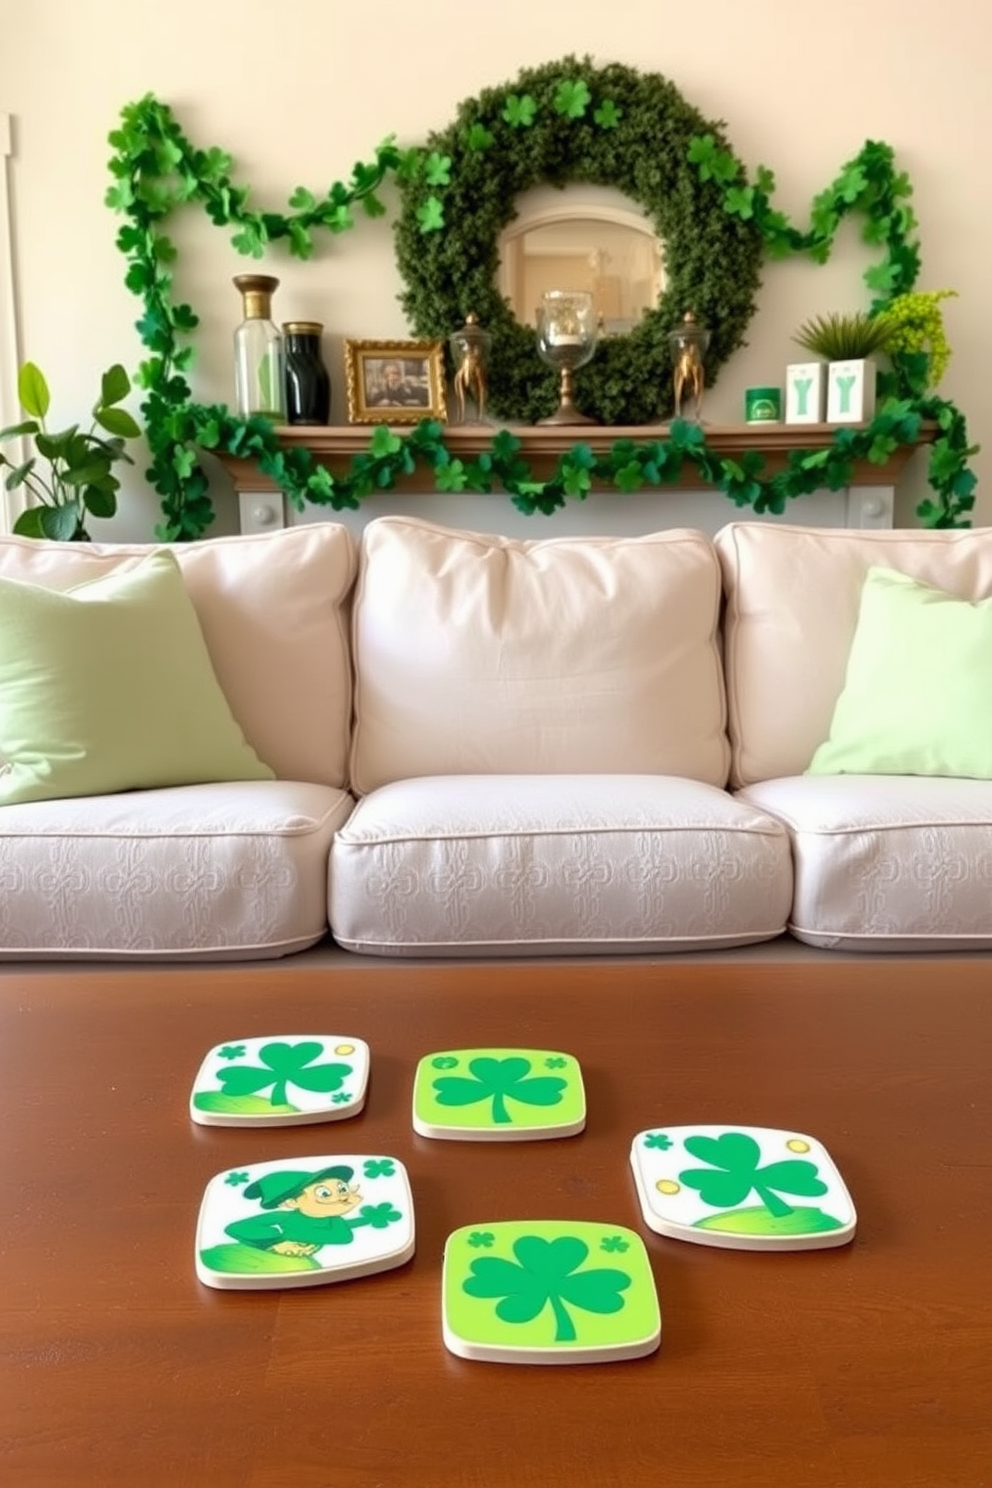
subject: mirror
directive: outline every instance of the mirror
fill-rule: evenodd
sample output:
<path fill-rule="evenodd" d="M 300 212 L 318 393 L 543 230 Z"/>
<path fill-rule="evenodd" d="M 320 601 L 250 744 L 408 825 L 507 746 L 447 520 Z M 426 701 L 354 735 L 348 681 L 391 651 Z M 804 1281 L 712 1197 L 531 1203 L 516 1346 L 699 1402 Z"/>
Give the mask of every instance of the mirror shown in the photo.
<path fill-rule="evenodd" d="M 645 213 L 616 190 L 589 185 L 572 185 L 563 189 L 535 188 L 517 200 L 517 216 L 500 234 L 498 287 L 519 322 L 533 326 L 544 292 L 564 288 L 587 291 L 593 295 L 601 336 L 623 335 L 632 329 L 646 311 L 657 308 L 665 286 L 664 251 Z"/>

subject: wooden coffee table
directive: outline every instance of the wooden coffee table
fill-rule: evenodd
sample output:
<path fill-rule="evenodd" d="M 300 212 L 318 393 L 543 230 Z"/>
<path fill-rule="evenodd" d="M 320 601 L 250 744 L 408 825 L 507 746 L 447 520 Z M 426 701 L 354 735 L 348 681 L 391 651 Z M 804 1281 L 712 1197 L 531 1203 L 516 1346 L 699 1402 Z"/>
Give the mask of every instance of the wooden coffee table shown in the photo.
<path fill-rule="evenodd" d="M 360 959 L 332 970 L 289 966 L 0 973 L 1 1187 L 0 1480 L 17 1488 L 475 1488 L 717 1488 L 975 1488 L 992 1481 L 992 966 L 982 961 L 932 959 L 761 965 L 734 961 L 392 966 Z M 662 1304 L 661 1350 L 641 1361 L 544 1368 L 463 1361 L 443 1348 L 439 1313 L 441 1256 L 446 1235 L 461 1224 L 516 1218 L 605 1219 L 645 1236 Z M 194 1277 L 194 1225 L 206 1180 L 234 1163 L 348 1150 L 393 1153 L 408 1166 L 417 1208 L 417 1254 L 401 1269 L 336 1285 L 271 1292 L 211 1291 Z M 780 1255 L 710 1249 L 660 1237 L 643 1225 L 627 1160 L 633 1134 L 655 1124 L 726 1122 L 795 1128 L 820 1138 L 838 1163 L 858 1208 L 858 1235 L 846 1248 Z M 509 1043 L 570 1050 L 583 1062 L 589 1106 L 587 1130 L 566 1140 L 495 1144 L 432 1141 L 411 1131 L 411 1082 L 417 1058 L 435 1048 Z M 193 1126 L 188 1115 L 189 1084 L 206 1049 L 230 1037 L 348 1030 L 371 1043 L 373 1063 L 368 1105 L 354 1121 L 260 1132 Z"/>

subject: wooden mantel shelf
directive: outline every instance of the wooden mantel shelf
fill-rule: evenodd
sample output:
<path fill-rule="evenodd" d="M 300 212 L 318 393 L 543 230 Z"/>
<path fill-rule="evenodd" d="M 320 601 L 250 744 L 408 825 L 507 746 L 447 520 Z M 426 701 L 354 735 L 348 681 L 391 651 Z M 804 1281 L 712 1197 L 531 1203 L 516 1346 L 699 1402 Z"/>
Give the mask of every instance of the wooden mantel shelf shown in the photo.
<path fill-rule="evenodd" d="M 598 453 L 605 453 L 616 441 L 626 438 L 641 443 L 668 437 L 669 425 L 603 426 L 531 426 L 466 424 L 446 426 L 444 440 L 452 455 L 467 461 L 489 447 L 500 428 L 506 428 L 521 441 L 521 452 L 539 479 L 548 478 L 560 456 L 581 440 Z M 707 445 L 720 456 L 735 458 L 753 450 L 766 457 L 765 473 L 772 474 L 782 467 L 791 451 L 815 451 L 829 447 L 836 431 L 833 425 L 706 425 Z M 281 442 L 288 448 L 305 448 L 336 477 L 347 473 L 353 457 L 367 451 L 374 427 L 367 425 L 340 426 L 287 426 L 277 429 Z M 891 487 L 916 447 L 900 446 L 882 467 L 863 459 L 855 462 L 852 485 Z M 238 492 L 270 491 L 277 488 L 252 462 L 220 454 L 221 463 L 229 473 Z M 678 483 L 680 489 L 700 489 L 704 484 L 687 462 Z M 415 489 L 424 487 L 425 475 L 420 471 L 397 482 L 397 489 Z M 935 424 L 924 424 L 918 444 L 930 444 L 936 436 Z M 398 434 L 409 433 L 410 425 L 394 426 Z"/>

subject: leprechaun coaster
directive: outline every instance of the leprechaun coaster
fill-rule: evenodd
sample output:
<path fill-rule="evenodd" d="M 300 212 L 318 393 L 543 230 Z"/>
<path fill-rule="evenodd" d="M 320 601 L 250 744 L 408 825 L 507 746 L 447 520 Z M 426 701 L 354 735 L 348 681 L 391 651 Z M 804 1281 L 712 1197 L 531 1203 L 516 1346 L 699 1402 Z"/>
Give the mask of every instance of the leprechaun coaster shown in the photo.
<path fill-rule="evenodd" d="M 580 1065 L 572 1055 L 548 1049 L 482 1047 L 434 1052 L 420 1059 L 415 1074 L 413 1097 L 413 1127 L 421 1135 L 443 1139 L 499 1141 L 527 1140 L 569 1136 L 584 1129 L 586 1117 L 585 1095 Z"/>
<path fill-rule="evenodd" d="M 445 1246 L 442 1287 L 443 1341 L 451 1352 L 471 1360 L 539 1364 L 571 1364 L 639 1358 L 657 1350 L 661 1338 L 661 1318 L 656 1288 L 646 1248 L 636 1232 L 617 1225 L 583 1221 L 524 1220 L 480 1223 L 460 1228 L 449 1236 Z"/>
<path fill-rule="evenodd" d="M 837 1168 L 824 1146 L 813 1137 L 791 1130 L 741 1126 L 700 1125 L 653 1128 L 636 1134 L 631 1149 L 631 1164 L 644 1218 L 651 1229 L 670 1237 L 718 1247 L 774 1251 L 837 1247 L 852 1240 L 856 1225 L 855 1207 Z"/>
<path fill-rule="evenodd" d="M 278 1126 L 337 1120 L 358 1114 L 364 1106 L 370 1066 L 369 1045 L 352 1036 L 309 1034 L 232 1039 L 209 1050 L 195 1078 L 190 1099 L 190 1116 L 198 1124 L 224 1126 Z"/>
<path fill-rule="evenodd" d="M 223 1289 L 262 1289 L 313 1285 L 366 1276 L 402 1265 L 414 1253 L 415 1239 L 413 1202 L 406 1168 L 397 1158 L 384 1155 L 325 1155 L 283 1159 L 234 1167 L 216 1175 L 207 1185 L 201 1206 L 195 1240 L 196 1274 L 205 1285 Z"/>

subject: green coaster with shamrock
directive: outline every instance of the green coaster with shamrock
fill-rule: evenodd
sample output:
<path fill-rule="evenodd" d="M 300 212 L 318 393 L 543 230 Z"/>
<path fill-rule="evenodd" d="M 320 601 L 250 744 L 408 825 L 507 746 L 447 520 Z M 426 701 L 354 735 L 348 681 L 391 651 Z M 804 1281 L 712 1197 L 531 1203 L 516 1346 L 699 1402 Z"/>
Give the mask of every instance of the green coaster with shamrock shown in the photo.
<path fill-rule="evenodd" d="M 233 1039 L 210 1049 L 195 1078 L 190 1099 L 190 1117 L 199 1124 L 222 1126 L 282 1126 L 335 1120 L 359 1114 L 365 1102 L 370 1062 L 369 1045 L 354 1036 L 308 1034 Z"/>
<path fill-rule="evenodd" d="M 285 1158 L 233 1168 L 217 1174 L 207 1185 L 201 1206 L 195 1241 L 196 1274 L 205 1285 L 222 1289 L 267 1289 L 315 1285 L 366 1276 L 400 1266 L 413 1255 L 415 1243 L 413 1202 L 406 1170 L 397 1158 L 380 1155 L 321 1155 Z"/>
<path fill-rule="evenodd" d="M 413 1095 L 413 1127 L 421 1135 L 440 1139 L 506 1141 L 562 1137 L 582 1131 L 586 1118 L 585 1095 L 580 1065 L 574 1057 L 556 1050 L 487 1047 L 441 1051 L 424 1056 L 417 1065 Z"/>
<path fill-rule="evenodd" d="M 852 1241 L 857 1223 L 854 1205 L 837 1168 L 823 1145 L 812 1137 L 789 1129 L 703 1125 L 654 1128 L 637 1134 L 631 1148 L 631 1164 L 644 1218 L 653 1230 L 670 1237 L 723 1248 L 782 1251 L 835 1247 Z"/>
<path fill-rule="evenodd" d="M 443 1340 L 449 1351 L 471 1360 L 539 1364 L 573 1364 L 638 1358 L 656 1351 L 661 1339 L 661 1317 L 653 1274 L 643 1241 L 632 1229 L 595 1222 L 515 1220 L 465 1226 L 452 1233 L 446 1241 L 443 1272 Z"/>

